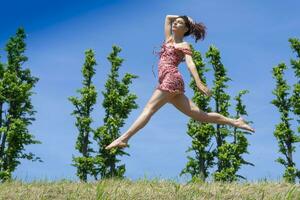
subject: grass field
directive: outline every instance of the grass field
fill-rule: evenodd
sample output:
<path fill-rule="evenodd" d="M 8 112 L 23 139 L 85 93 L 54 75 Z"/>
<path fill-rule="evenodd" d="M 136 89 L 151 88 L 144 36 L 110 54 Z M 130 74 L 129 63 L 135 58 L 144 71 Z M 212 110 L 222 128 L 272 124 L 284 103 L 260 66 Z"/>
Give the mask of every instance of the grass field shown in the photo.
<path fill-rule="evenodd" d="M 84 183 L 66 180 L 56 181 L 35 181 L 28 183 L 16 180 L 0 184 L 0 200 L 13 200 L 17 199 L 28 200 L 49 200 L 59 199 L 63 200 L 76 199 L 84 200 L 82 199 L 124 200 L 178 200 L 196 200 L 219 199 L 238 200 L 245 199 L 249 200 L 276 199 L 280 200 L 285 199 L 300 200 L 300 185 L 281 182 L 270 182 L 266 181 L 243 183 L 228 183 L 214 182 L 181 184 L 171 180 L 166 180 L 152 179 L 154 180 L 141 179 L 134 181 L 126 179 L 102 179 L 104 180 Z"/>

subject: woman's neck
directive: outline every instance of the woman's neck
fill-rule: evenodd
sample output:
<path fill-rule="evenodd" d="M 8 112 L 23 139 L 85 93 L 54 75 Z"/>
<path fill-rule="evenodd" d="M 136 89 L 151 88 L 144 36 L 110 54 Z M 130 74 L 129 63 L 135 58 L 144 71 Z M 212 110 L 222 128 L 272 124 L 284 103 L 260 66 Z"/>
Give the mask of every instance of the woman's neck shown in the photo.
<path fill-rule="evenodd" d="M 183 37 L 182 36 L 178 36 L 174 35 L 172 37 L 174 43 L 182 43 L 183 41 Z"/>

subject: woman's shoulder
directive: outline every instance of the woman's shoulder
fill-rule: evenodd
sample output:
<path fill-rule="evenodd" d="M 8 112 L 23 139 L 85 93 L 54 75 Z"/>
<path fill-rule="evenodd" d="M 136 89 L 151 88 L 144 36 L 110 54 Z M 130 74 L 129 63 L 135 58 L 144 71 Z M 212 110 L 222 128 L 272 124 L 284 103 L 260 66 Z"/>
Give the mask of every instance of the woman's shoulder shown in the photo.
<path fill-rule="evenodd" d="M 182 47 L 185 48 L 190 49 L 190 44 L 187 42 L 185 40 L 182 44 Z"/>
<path fill-rule="evenodd" d="M 192 50 L 189 43 L 184 41 L 183 43 L 182 41 L 182 46 L 178 47 L 179 50 L 182 51 L 183 55 L 188 54 L 188 55 L 192 55 Z"/>
<path fill-rule="evenodd" d="M 182 41 L 182 45 L 181 43 L 179 47 L 178 45 L 178 48 L 191 50 L 190 45 L 188 42 L 184 41 L 183 43 Z"/>

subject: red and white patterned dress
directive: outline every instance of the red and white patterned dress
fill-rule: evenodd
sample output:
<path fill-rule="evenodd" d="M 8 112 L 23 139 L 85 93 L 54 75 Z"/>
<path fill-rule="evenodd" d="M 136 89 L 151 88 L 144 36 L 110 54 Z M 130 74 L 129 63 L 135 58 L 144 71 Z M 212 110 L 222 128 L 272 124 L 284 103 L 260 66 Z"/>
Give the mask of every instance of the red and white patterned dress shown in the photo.
<path fill-rule="evenodd" d="M 172 40 L 168 40 L 168 41 L 163 43 L 159 52 L 158 75 L 158 84 L 155 89 L 161 89 L 159 90 L 167 91 L 172 93 L 176 93 L 183 94 L 185 91 L 185 87 L 184 82 L 182 76 L 179 71 L 178 68 L 179 63 L 182 62 L 185 55 L 186 54 L 192 55 L 192 54 L 191 50 L 186 48 L 180 47 L 175 47 L 173 41 L 173 44 L 172 44 L 168 42 Z"/>

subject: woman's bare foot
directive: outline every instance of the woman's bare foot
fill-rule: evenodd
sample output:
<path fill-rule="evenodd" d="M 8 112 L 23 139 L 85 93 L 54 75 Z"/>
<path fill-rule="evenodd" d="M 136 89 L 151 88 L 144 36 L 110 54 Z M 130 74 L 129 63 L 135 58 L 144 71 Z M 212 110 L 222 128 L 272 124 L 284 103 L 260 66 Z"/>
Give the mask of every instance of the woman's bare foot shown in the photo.
<path fill-rule="evenodd" d="M 106 150 L 108 150 L 114 147 L 119 147 L 121 148 L 126 147 L 128 146 L 127 141 L 127 140 L 120 137 L 118 138 L 112 142 L 112 143 L 105 147 Z"/>
<path fill-rule="evenodd" d="M 236 125 L 239 129 L 240 128 L 253 132 L 255 132 L 255 131 L 252 127 L 247 124 L 245 120 L 241 117 L 240 118 L 236 120 Z"/>

